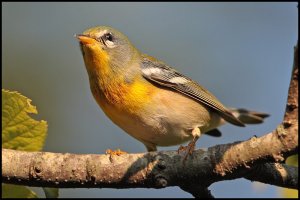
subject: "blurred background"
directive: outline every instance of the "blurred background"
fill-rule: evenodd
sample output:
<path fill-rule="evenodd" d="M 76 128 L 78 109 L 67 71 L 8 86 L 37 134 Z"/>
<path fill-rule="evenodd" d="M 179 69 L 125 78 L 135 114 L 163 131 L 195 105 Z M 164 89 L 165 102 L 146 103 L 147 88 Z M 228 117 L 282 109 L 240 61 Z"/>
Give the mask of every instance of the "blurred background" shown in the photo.
<path fill-rule="evenodd" d="M 242 128 L 229 125 L 222 126 L 223 138 L 214 138 L 203 135 L 197 143 L 197 148 L 206 148 L 214 145 L 248 139 L 255 135 L 260 136 L 273 130 L 283 118 L 293 60 L 293 48 L 298 38 L 298 18 L 297 3 L 179 3 L 137 3 L 133 2 L 123 3 L 118 2 L 84 3 L 28 3 L 14 2 L 12 3 L 2 3 L 2 88 L 18 91 L 33 100 L 33 104 L 37 106 L 39 114 L 35 118 L 47 120 L 49 127 L 44 150 L 53 152 L 86 153 L 104 153 L 106 149 L 120 149 L 133 153 L 146 151 L 143 145 L 124 132 L 109 120 L 95 102 L 90 91 L 88 79 L 78 42 L 73 35 L 93 26 L 100 25 L 112 26 L 125 34 L 139 50 L 162 60 L 198 82 L 212 92 L 227 106 L 243 107 L 269 113 L 271 115 L 264 124 Z M 60 189 L 60 197 L 189 197 L 192 196 L 175 186 L 163 189 Z M 243 179 L 219 182 L 209 187 L 215 197 L 281 197 L 281 190 L 277 187 L 256 183 Z M 158 148 L 160 150 L 177 150 L 178 146 Z M 40 189 L 34 190 L 42 194 Z"/>

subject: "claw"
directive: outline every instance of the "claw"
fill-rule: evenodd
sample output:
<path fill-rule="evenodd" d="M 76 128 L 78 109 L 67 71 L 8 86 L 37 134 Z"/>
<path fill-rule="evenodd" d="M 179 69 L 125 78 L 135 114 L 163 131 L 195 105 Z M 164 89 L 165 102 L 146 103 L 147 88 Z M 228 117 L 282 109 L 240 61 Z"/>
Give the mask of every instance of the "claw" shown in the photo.
<path fill-rule="evenodd" d="M 192 130 L 193 140 L 186 146 L 180 146 L 177 151 L 179 155 L 182 151 L 184 153 L 183 162 L 184 164 L 187 158 L 189 154 L 190 155 L 191 155 L 195 149 L 195 146 L 196 142 L 199 138 L 201 134 L 201 132 L 199 128 L 197 127 Z"/>
<path fill-rule="evenodd" d="M 127 154 L 128 153 L 119 149 L 115 150 L 107 149 L 105 153 L 108 155 L 110 155 L 109 158 L 110 162 L 113 162 L 113 156 L 119 156 L 123 154 Z"/>
<path fill-rule="evenodd" d="M 119 149 L 115 150 L 107 149 L 105 153 L 111 155 L 109 156 L 114 156 L 115 155 L 119 156 L 123 154 L 127 154 L 128 153 Z"/>
<path fill-rule="evenodd" d="M 183 162 L 185 162 L 188 156 L 192 154 L 195 149 L 195 146 L 196 140 L 192 140 L 187 146 L 182 146 L 182 145 L 178 148 L 177 152 L 179 153 L 177 154 L 182 154 L 182 152 L 184 156 L 183 158 Z"/>

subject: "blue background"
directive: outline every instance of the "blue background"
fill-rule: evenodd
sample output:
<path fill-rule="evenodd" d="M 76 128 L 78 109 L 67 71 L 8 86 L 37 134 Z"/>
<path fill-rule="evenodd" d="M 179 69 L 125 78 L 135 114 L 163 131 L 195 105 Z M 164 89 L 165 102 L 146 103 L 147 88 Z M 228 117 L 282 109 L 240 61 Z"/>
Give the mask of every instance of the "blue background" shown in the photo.
<path fill-rule="evenodd" d="M 15 90 L 32 99 L 39 112 L 36 118 L 48 121 L 49 129 L 44 150 L 54 152 L 85 153 L 104 153 L 106 149 L 121 149 L 130 152 L 145 152 L 144 146 L 125 133 L 110 121 L 98 107 L 91 94 L 87 75 L 77 40 L 72 36 L 76 33 L 81 33 L 87 28 L 98 25 L 112 26 L 127 35 L 134 45 L 141 51 L 162 60 L 207 88 L 227 106 L 242 107 L 262 111 L 271 114 L 264 124 L 243 128 L 227 125 L 222 127 L 223 137 L 215 138 L 204 136 L 197 142 L 197 148 L 209 147 L 218 144 L 248 139 L 255 135 L 260 136 L 273 130 L 283 118 L 293 59 L 293 48 L 297 41 L 298 25 L 297 3 L 144 3 L 107 3 L 2 3 L 2 88 Z M 191 195 L 175 187 L 162 189 L 60 189 L 60 197 L 191 197 Z M 281 191 L 276 187 L 254 183 L 244 179 L 214 183 L 209 188 L 215 197 L 278 197 Z M 177 150 L 177 146 L 158 149 L 161 150 Z M 40 193 L 41 189 L 34 189 Z"/>

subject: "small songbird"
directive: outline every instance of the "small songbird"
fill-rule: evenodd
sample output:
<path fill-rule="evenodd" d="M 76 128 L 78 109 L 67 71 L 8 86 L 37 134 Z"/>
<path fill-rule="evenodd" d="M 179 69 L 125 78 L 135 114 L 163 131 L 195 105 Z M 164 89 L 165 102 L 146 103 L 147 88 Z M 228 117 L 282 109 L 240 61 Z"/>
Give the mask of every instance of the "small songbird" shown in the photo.
<path fill-rule="evenodd" d="M 233 109 L 227 108 L 212 94 L 201 85 L 161 61 L 142 53 L 132 45 L 128 38 L 120 32 L 110 27 L 104 26 L 97 26 L 89 29 L 80 34 L 75 35 L 79 41 L 85 65 L 89 76 L 90 88 L 95 99 L 106 115 L 117 125 L 130 135 L 144 144 L 148 151 L 156 151 L 158 146 L 168 146 L 181 144 L 190 141 L 187 147 L 180 147 L 190 154 L 194 149 L 196 140 L 203 134 L 215 136 L 220 136 L 221 134 L 216 128 L 228 122 L 234 125 L 243 127 L 246 124 L 251 124 L 262 123 L 264 118 L 269 114 L 241 109 Z"/>

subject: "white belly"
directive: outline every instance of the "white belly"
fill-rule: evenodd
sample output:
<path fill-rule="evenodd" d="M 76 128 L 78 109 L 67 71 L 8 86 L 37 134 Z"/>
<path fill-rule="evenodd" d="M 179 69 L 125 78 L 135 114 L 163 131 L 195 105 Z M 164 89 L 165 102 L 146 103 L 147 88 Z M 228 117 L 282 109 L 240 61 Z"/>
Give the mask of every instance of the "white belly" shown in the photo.
<path fill-rule="evenodd" d="M 162 90 L 164 91 L 153 97 L 153 104 L 149 105 L 144 109 L 135 115 L 127 114 L 118 114 L 115 111 L 115 116 L 111 117 L 112 121 L 133 137 L 144 143 L 153 144 L 159 146 L 168 146 L 180 144 L 188 141 L 192 139 L 192 130 L 198 126 L 203 134 L 204 133 L 220 125 L 221 119 L 217 114 L 201 104 L 179 93 L 167 90 Z M 172 96 L 176 101 L 169 100 Z"/>

